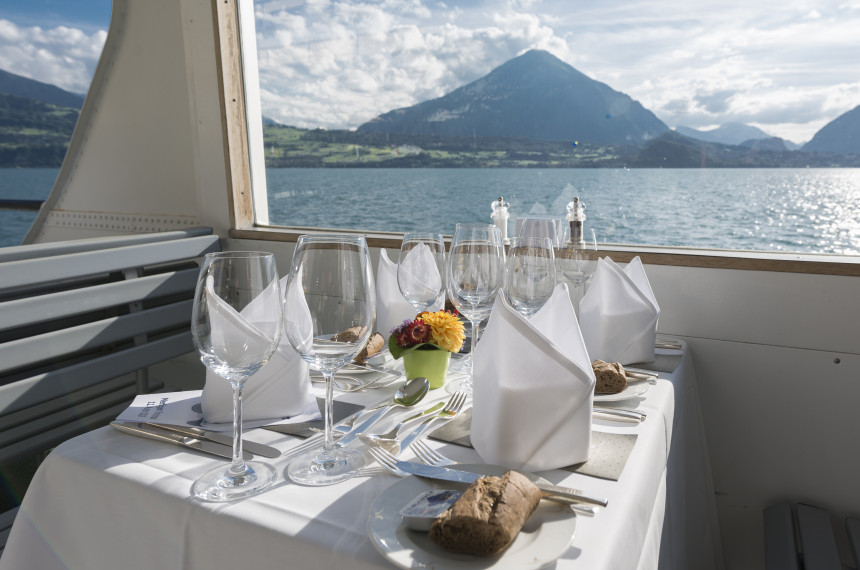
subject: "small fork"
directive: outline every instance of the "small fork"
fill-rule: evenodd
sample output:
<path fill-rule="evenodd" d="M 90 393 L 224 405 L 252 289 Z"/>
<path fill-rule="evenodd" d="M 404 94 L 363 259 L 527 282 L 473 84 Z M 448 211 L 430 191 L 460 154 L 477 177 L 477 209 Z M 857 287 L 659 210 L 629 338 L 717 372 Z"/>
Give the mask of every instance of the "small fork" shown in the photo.
<path fill-rule="evenodd" d="M 414 430 L 408 434 L 400 444 L 400 451 L 406 448 L 426 431 L 435 420 L 450 420 L 461 412 L 470 394 L 465 391 L 457 391 L 449 400 L 445 406 L 439 413 L 424 421 Z"/>

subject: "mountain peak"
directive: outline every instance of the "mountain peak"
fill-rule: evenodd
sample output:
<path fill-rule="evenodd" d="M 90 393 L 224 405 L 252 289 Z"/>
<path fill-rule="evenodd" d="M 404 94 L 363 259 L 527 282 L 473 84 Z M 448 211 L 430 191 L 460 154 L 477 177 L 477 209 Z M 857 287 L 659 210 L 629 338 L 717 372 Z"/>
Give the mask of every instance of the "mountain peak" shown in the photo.
<path fill-rule="evenodd" d="M 668 130 L 666 125 L 630 97 L 588 77 L 550 53 L 542 50 L 530 50 L 497 67 L 481 78 L 457 89 L 442 97 L 386 113 L 360 126 L 357 131 L 459 136 L 512 137 L 562 141 L 578 141 L 602 144 L 640 144 Z"/>

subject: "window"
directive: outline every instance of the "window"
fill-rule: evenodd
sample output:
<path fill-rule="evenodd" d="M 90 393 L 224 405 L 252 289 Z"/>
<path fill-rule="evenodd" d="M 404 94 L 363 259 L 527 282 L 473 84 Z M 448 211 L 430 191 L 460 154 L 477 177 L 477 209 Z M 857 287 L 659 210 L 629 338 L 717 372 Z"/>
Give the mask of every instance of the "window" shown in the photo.
<path fill-rule="evenodd" d="M 491 203 L 501 196 L 511 204 L 510 234 L 518 217 L 553 214 L 561 219 L 574 196 L 586 204 L 586 227 L 594 229 L 598 242 L 860 255 L 860 148 L 834 142 L 840 135 L 814 136 L 840 116 L 860 125 L 860 84 L 853 69 L 860 44 L 855 32 L 860 10 L 836 2 L 813 9 L 774 3 L 611 3 L 607 4 L 521 1 L 452 3 L 364 1 L 297 2 L 254 0 L 253 20 L 263 141 L 254 158 L 265 162 L 266 209 L 257 220 L 274 225 L 401 232 L 413 229 L 451 234 L 457 221 L 490 221 Z"/>

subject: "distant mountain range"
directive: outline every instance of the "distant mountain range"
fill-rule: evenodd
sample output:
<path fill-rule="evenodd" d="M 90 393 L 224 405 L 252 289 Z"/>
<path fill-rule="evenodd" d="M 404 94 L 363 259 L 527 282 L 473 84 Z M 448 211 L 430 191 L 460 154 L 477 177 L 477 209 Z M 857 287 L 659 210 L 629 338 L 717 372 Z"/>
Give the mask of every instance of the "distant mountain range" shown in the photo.
<path fill-rule="evenodd" d="M 80 110 L 84 101 L 84 96 L 64 90 L 53 85 L 34 80 L 2 70 L 0 70 L 0 93 L 18 96 L 62 107 L 67 107 Z"/>
<path fill-rule="evenodd" d="M 499 66 L 485 76 L 442 97 L 385 113 L 358 127 L 358 133 L 381 132 L 424 135 L 525 138 L 552 141 L 580 141 L 598 144 L 623 145 L 640 145 L 668 131 L 669 127 L 638 102 L 600 82 L 591 79 L 546 51 L 531 50 Z"/>
<path fill-rule="evenodd" d="M 860 105 L 833 120 L 818 131 L 810 141 L 801 148 L 804 152 L 845 153 L 860 154 Z"/>
<path fill-rule="evenodd" d="M 730 145 L 755 146 L 764 146 L 771 150 L 797 150 L 801 145 L 775 137 L 756 127 L 740 123 L 730 122 L 710 130 L 703 131 L 684 126 L 676 126 L 675 132 L 693 139 L 709 142 Z M 769 141 L 763 144 L 759 141 Z"/>

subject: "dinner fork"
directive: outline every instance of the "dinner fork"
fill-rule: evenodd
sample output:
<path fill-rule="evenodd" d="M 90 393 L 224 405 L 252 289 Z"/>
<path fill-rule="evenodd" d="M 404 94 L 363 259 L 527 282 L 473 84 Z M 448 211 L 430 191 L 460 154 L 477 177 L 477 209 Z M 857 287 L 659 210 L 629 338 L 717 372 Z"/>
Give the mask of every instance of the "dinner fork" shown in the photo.
<path fill-rule="evenodd" d="M 441 420 L 446 421 L 451 419 L 462 411 L 469 396 L 469 393 L 465 391 L 457 391 L 449 400 L 443 409 L 437 414 L 425 420 L 414 430 L 408 434 L 400 444 L 400 449 L 397 454 L 407 447 L 427 430 L 435 420 Z"/>
<path fill-rule="evenodd" d="M 457 462 L 446 457 L 430 447 L 422 440 L 418 440 L 412 443 L 410 447 L 417 457 L 426 464 L 441 467 L 458 465 Z M 575 512 L 588 516 L 594 516 L 598 511 L 598 507 L 583 505 L 576 505 L 570 505 Z"/>
<path fill-rule="evenodd" d="M 393 474 L 400 477 L 405 477 L 410 474 L 396 466 L 398 459 L 389 452 L 381 448 L 375 447 L 369 449 L 369 452 L 381 466 Z M 576 513 L 588 516 L 593 516 L 599 511 L 599 507 L 566 502 Z M 457 463 L 449 460 L 445 465 L 454 465 Z M 546 498 L 552 499 L 548 495 Z"/>

